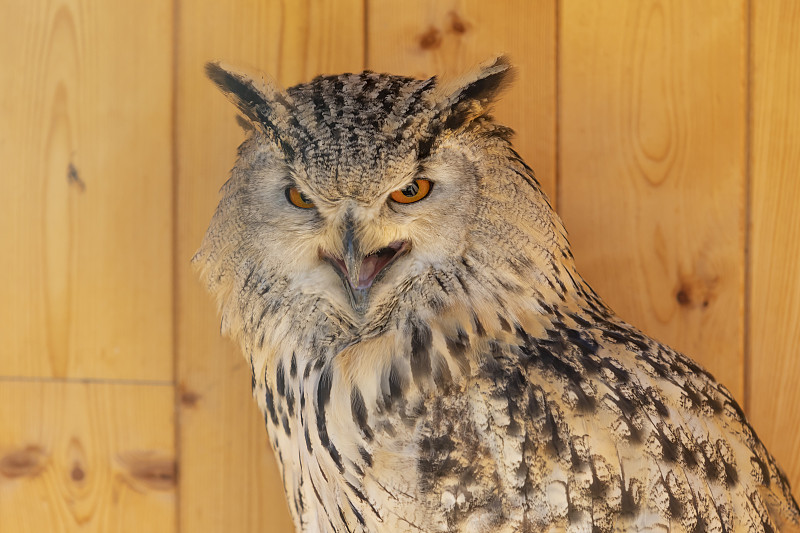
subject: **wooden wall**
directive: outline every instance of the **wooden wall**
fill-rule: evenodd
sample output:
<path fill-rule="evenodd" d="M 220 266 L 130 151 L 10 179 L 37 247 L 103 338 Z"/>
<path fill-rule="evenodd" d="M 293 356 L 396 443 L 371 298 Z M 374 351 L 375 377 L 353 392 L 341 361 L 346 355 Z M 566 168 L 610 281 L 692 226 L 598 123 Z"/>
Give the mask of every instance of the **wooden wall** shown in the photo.
<path fill-rule="evenodd" d="M 234 345 L 220 337 L 213 304 L 189 267 L 242 137 L 229 103 L 203 78 L 202 64 L 212 58 L 264 70 L 288 86 L 322 73 L 369 69 L 421 76 L 458 73 L 500 51 L 509 52 L 519 68 L 518 80 L 497 109 L 497 117 L 517 131 L 517 147 L 534 169 L 565 220 L 582 273 L 623 317 L 702 362 L 741 399 L 755 426 L 796 487 L 800 487 L 800 100 L 800 5 L 792 0 L 638 1 L 319 0 L 145 1 L 127 4 L 87 0 L 6 0 L 0 7 L 0 246 L 0 532 L 84 531 L 213 532 L 286 531 L 290 524 L 260 416 L 250 398 L 249 375 Z"/>

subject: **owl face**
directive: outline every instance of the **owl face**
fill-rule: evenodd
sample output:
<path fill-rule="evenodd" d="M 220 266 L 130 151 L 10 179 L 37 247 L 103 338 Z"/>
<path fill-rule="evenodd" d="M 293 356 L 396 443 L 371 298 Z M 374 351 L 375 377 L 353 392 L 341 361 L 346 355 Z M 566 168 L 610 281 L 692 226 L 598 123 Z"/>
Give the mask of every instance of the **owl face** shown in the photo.
<path fill-rule="evenodd" d="M 428 270 L 442 268 L 455 257 L 461 257 L 469 232 L 469 221 L 475 214 L 478 179 L 467 157 L 457 146 L 442 147 L 421 163 L 413 152 L 390 154 L 391 164 L 370 167 L 338 168 L 341 180 L 335 184 L 355 183 L 352 193 L 331 186 L 330 180 L 314 179 L 322 174 L 327 179 L 331 168 L 326 161 L 320 162 L 310 158 L 293 165 L 275 165 L 275 157 L 265 156 L 262 171 L 252 173 L 251 192 L 254 218 L 248 225 L 259 235 L 260 257 L 274 269 L 285 269 L 297 279 L 297 290 L 308 295 L 322 295 L 341 306 L 363 316 L 372 303 L 384 301 Z M 264 150 L 269 151 L 268 143 L 262 143 Z"/>
<path fill-rule="evenodd" d="M 508 62 L 502 57 L 449 87 L 439 88 L 435 79 L 417 80 L 368 72 L 320 78 L 284 91 L 212 64 L 207 72 L 253 125 L 252 133 L 240 148 L 239 157 L 198 257 L 210 286 L 222 298 L 242 302 L 243 292 L 255 298 L 315 302 L 314 309 L 327 305 L 348 323 L 378 325 L 405 308 L 437 310 L 461 298 L 501 285 L 513 290 L 514 270 L 530 268 L 531 233 L 540 232 L 550 218 L 541 214 L 542 196 L 534 179 L 507 142 L 510 130 L 494 124 L 487 115 L 489 105 L 510 73 Z M 514 268 L 498 264 L 500 256 Z M 275 310 L 281 303 L 261 304 Z M 262 295 L 259 285 L 270 287 Z"/>

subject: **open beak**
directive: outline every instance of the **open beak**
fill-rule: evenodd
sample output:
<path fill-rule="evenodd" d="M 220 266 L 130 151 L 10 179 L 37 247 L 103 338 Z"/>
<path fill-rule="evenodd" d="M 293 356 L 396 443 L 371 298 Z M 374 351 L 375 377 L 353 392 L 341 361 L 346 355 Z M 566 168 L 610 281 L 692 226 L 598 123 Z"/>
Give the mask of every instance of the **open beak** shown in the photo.
<path fill-rule="evenodd" d="M 406 241 L 395 241 L 384 247 L 365 254 L 361 251 L 360 244 L 356 238 L 352 224 L 347 224 L 344 239 L 344 257 L 339 257 L 323 252 L 319 253 L 321 257 L 333 265 L 342 277 L 354 308 L 358 311 L 363 313 L 366 309 L 368 292 L 375 279 L 391 264 L 410 249 L 410 244 Z"/>

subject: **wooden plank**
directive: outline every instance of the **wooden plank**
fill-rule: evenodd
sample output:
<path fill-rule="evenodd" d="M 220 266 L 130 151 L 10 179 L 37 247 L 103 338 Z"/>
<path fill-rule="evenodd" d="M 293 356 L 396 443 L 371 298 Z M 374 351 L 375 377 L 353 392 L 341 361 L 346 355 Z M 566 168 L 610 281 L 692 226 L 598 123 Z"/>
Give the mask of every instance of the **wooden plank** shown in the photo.
<path fill-rule="evenodd" d="M 556 177 L 556 0 L 512 0 L 497 2 L 448 0 L 433 2 L 422 0 L 379 0 L 368 2 L 368 67 L 373 70 L 423 77 L 434 75 L 457 76 L 499 53 L 508 53 L 518 70 L 514 84 L 501 98 L 495 114 L 499 122 L 512 127 L 517 133 L 514 144 L 523 157 L 533 168 L 546 193 L 555 201 Z"/>
<path fill-rule="evenodd" d="M 751 144 L 751 224 L 749 254 L 750 281 L 748 407 L 754 425 L 759 435 L 787 473 L 796 495 L 800 495 L 800 407 L 800 308 L 800 198 L 800 103 L 797 96 L 800 92 L 800 36 L 796 30 L 800 25 L 800 4 L 790 0 L 776 2 L 754 2 L 752 7 L 751 56 L 752 125 Z"/>
<path fill-rule="evenodd" d="M 25 381 L 19 382 L 2 381 L 0 387 L 0 529 L 14 533 L 69 532 L 133 532 L 173 533 L 176 527 L 173 387 L 166 386 L 121 385 Z"/>
<path fill-rule="evenodd" d="M 178 240 L 177 245 L 179 378 L 182 390 L 181 412 L 181 489 L 180 512 L 182 531 L 195 533 L 226 531 L 261 531 L 266 523 L 271 531 L 287 531 L 292 528 L 278 471 L 268 446 L 263 421 L 250 394 L 250 374 L 238 349 L 219 335 L 219 321 L 212 301 L 188 263 L 199 245 L 218 200 L 218 192 L 235 160 L 235 148 L 244 136 L 234 121 L 235 109 L 203 75 L 203 62 L 220 58 L 233 65 L 256 67 L 287 85 L 307 80 L 318 74 L 363 70 L 363 2 L 359 0 L 329 0 L 311 3 L 280 2 L 276 0 L 229 3 L 209 1 L 179 3 L 177 130 L 179 167 L 178 180 Z"/>
<path fill-rule="evenodd" d="M 0 366 L 2 375 L 163 380 L 172 378 L 172 277 L 171 87 L 172 9 L 168 2 L 110 3 L 97 0 L 52 1 L 4 2 L 0 26 L 0 157 L 3 163 L 0 220 L 0 270 L 3 274 L 0 284 Z"/>
<path fill-rule="evenodd" d="M 582 2 L 566 0 L 561 11 L 560 72 L 560 210 L 571 237 L 578 266 L 585 277 L 616 311 L 646 332 L 699 360 L 741 401 L 743 397 L 744 207 L 746 136 L 746 31 L 744 2 L 641 1 Z"/>

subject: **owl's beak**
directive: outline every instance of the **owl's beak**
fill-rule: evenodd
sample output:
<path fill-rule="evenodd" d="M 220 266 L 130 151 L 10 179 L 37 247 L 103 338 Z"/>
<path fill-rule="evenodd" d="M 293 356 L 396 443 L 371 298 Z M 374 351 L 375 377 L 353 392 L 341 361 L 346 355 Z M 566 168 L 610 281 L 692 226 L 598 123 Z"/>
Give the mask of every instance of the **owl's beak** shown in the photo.
<path fill-rule="evenodd" d="M 368 304 L 368 292 L 378 275 L 399 257 L 408 251 L 411 245 L 406 241 L 396 241 L 383 248 L 364 254 L 357 238 L 352 224 L 347 223 L 345 230 L 343 252 L 343 257 L 338 257 L 322 252 L 321 256 L 332 264 L 340 273 L 354 309 L 362 314 L 366 309 Z"/>

